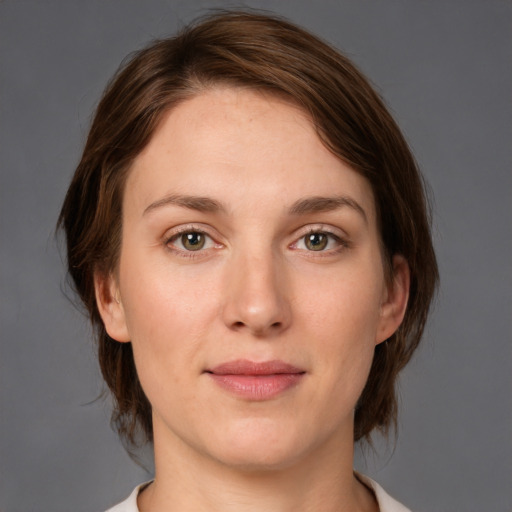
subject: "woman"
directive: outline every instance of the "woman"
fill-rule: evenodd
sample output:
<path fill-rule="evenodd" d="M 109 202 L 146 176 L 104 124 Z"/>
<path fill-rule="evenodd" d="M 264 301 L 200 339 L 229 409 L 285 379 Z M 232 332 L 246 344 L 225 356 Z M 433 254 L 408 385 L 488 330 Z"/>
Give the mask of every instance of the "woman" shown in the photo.
<path fill-rule="evenodd" d="M 232 12 L 207 17 L 171 39 L 159 41 L 134 56 L 109 85 L 97 109 L 83 155 L 63 205 L 60 221 L 66 232 L 69 272 L 97 330 L 100 367 L 115 400 L 114 422 L 121 436 L 131 444 L 143 439 L 155 444 L 155 480 L 138 488 L 112 511 L 238 510 L 406 511 L 375 483 L 352 470 L 354 442 L 368 439 L 375 428 L 385 433 L 396 423 L 395 379 L 419 343 L 437 281 L 437 273 L 421 177 L 402 135 L 375 92 L 347 59 L 309 33 L 282 20 L 262 15 Z"/>

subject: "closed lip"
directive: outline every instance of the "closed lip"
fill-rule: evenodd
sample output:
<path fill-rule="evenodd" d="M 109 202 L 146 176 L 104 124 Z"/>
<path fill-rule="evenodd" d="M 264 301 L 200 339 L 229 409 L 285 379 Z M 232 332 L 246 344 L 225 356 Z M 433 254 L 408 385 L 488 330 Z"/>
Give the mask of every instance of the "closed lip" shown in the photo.
<path fill-rule="evenodd" d="M 287 374 L 301 374 L 305 373 L 305 370 L 279 360 L 273 360 L 262 362 L 256 362 L 244 359 L 239 359 L 220 364 L 210 369 L 207 369 L 206 372 L 216 375 L 237 375 L 258 376 Z"/>
<path fill-rule="evenodd" d="M 279 360 L 274 360 L 262 362 L 255 362 L 243 359 L 239 359 L 221 364 L 205 371 L 215 384 L 231 395 L 244 400 L 253 401 L 266 401 L 277 397 L 300 384 L 306 372 L 302 369 Z"/>

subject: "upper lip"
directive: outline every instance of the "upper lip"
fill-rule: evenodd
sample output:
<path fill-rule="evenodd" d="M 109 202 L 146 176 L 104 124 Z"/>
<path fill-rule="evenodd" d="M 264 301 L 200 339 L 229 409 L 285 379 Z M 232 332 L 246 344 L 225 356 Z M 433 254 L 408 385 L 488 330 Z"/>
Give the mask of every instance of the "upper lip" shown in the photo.
<path fill-rule="evenodd" d="M 205 371 L 217 375 L 251 375 L 255 376 L 262 375 L 289 374 L 296 374 L 305 373 L 305 370 L 279 360 L 273 360 L 262 362 L 255 362 L 244 359 L 239 359 L 237 360 L 229 361 L 208 369 Z"/>

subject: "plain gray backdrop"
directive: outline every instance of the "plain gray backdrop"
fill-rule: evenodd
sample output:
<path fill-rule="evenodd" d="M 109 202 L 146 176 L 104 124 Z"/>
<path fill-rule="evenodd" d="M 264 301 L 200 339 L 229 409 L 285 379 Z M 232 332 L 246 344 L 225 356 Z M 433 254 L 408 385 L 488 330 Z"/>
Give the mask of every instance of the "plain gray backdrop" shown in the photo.
<path fill-rule="evenodd" d="M 93 110 L 108 79 L 125 56 L 155 38 L 167 35 L 208 8 L 249 6 L 277 11 L 325 38 L 351 57 L 377 86 L 407 136 L 434 194 L 434 233 L 443 284 L 422 347 L 401 378 L 401 417 L 397 445 L 377 440 L 377 453 L 357 454 L 357 467 L 377 479 L 388 491 L 415 510 L 426 512 L 510 512 L 512 508 L 512 195 L 512 2 L 495 0 L 428 0 L 249 1 L 244 3 L 152 0 L 24 1 L 0 0 L 0 300 L 1 342 L 0 365 L 0 511 L 5 512 L 99 512 L 126 496 L 134 485 L 151 476 L 131 461 L 109 427 L 109 401 L 94 401 L 102 389 L 88 323 L 66 298 L 64 266 L 52 233 L 61 203 L 80 154 Z"/>

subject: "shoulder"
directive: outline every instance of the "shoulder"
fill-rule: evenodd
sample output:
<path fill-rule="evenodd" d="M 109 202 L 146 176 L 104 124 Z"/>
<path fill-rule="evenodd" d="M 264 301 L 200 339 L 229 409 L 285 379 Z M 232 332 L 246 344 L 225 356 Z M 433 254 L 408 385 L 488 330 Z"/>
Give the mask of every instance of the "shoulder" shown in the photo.
<path fill-rule="evenodd" d="M 137 498 L 140 491 L 151 482 L 147 482 L 137 486 L 128 497 L 122 502 L 107 510 L 106 512 L 139 512 L 137 504 Z"/>
<path fill-rule="evenodd" d="M 380 512 L 411 512 L 410 510 L 390 496 L 380 485 L 373 480 L 366 476 L 356 472 L 356 477 L 364 484 L 373 491 L 379 506 Z"/>

